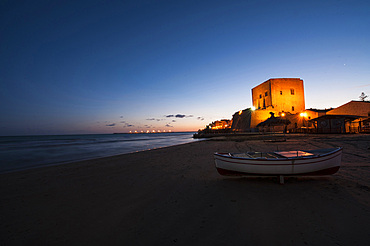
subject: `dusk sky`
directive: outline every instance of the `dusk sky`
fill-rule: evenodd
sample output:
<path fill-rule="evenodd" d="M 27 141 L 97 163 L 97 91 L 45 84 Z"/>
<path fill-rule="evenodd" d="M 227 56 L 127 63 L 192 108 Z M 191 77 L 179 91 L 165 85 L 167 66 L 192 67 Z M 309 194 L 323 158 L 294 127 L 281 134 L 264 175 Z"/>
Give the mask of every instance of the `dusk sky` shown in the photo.
<path fill-rule="evenodd" d="M 0 94 L 1 98 L 0 117 L 0 135 L 69 134 L 122 132 L 148 130 L 195 131 L 218 119 L 231 119 L 234 112 L 251 107 L 251 88 L 271 78 L 300 78 L 304 80 L 306 108 L 325 108 L 336 107 L 353 100 L 358 100 L 362 91 L 370 95 L 370 1 L 204 1 L 97 1 L 26 1 L 10 0 L 0 2 Z"/>

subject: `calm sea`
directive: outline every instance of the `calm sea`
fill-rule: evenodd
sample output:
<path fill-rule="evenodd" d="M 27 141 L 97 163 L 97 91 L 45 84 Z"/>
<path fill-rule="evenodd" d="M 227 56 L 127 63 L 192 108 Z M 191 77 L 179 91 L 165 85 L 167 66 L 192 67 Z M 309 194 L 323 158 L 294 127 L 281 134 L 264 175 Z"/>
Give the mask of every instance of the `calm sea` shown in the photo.
<path fill-rule="evenodd" d="M 186 132 L 184 133 L 169 133 L 135 134 L 108 134 L 86 135 L 65 135 L 43 136 L 28 136 L 0 137 L 0 173 L 50 165 L 60 164 L 75 161 L 116 155 L 181 144 L 196 141 L 192 137 L 193 133 Z"/>

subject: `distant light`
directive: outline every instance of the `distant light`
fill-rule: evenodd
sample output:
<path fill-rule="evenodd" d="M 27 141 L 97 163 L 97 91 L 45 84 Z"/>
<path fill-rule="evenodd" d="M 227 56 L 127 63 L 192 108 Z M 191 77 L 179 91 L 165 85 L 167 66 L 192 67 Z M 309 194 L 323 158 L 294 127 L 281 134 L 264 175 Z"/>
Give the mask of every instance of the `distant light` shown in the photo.
<path fill-rule="evenodd" d="M 242 114 L 242 110 L 240 110 L 239 113 L 240 116 Z"/>
<path fill-rule="evenodd" d="M 285 115 L 284 111 L 282 114 L 281 112 L 281 116 L 284 117 Z"/>
<path fill-rule="evenodd" d="M 307 117 L 307 113 L 303 112 L 299 114 L 301 115 L 299 116 L 303 117 Z"/>
<path fill-rule="evenodd" d="M 256 110 L 256 109 L 253 105 L 251 108 L 252 111 Z"/>

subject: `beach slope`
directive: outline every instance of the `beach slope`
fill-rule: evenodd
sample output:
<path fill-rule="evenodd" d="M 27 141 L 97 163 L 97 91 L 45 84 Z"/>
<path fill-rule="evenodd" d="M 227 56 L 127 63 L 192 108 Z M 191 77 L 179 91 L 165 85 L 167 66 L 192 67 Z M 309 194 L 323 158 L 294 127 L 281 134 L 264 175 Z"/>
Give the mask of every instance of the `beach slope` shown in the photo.
<path fill-rule="evenodd" d="M 206 245 L 370 245 L 369 223 L 370 219 L 370 135 L 289 135 L 286 142 L 267 142 L 265 137 L 221 138 L 141 152 L 50 167 L 39 168 L 0 175 L 0 242 L 4 245 Z M 241 152 L 252 150 L 269 151 L 273 150 L 329 148 L 336 146 L 343 147 L 342 167 L 336 175 L 321 177 L 286 177 L 284 185 L 279 185 L 277 177 L 225 177 L 218 174 L 214 166 L 213 153 L 218 151 Z"/>

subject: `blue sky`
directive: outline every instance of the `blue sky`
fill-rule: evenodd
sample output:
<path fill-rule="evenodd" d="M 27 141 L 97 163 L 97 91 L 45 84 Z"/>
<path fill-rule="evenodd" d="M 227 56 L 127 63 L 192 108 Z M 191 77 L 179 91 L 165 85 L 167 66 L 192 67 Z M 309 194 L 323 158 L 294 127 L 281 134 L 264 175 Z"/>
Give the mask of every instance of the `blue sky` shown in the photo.
<path fill-rule="evenodd" d="M 0 86 L 1 106 L 0 135 L 49 134 L 105 133 L 150 130 L 194 131 L 217 119 L 230 118 L 234 112 L 251 106 L 251 88 L 271 78 L 300 78 L 304 80 L 306 108 L 326 108 L 339 106 L 351 100 L 357 100 L 362 91 L 370 94 L 370 1 L 135 1 L 37 1 L 0 1 Z"/>

